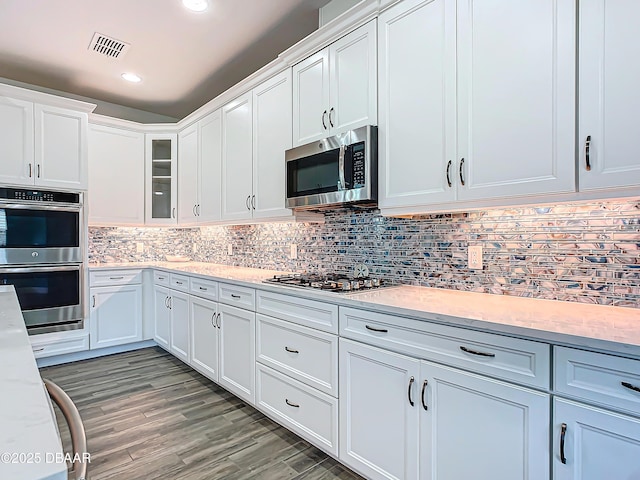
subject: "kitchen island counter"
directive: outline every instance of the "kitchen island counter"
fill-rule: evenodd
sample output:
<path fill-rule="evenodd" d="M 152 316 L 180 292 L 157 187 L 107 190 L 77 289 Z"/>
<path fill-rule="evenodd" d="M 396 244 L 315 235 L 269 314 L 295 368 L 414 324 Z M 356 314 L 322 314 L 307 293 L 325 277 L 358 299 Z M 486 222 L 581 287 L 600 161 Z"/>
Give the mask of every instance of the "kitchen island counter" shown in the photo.
<path fill-rule="evenodd" d="M 194 262 L 159 262 L 139 263 L 138 262 L 90 264 L 90 269 L 115 268 L 155 268 L 200 276 L 279 293 L 330 302 L 335 304 L 439 323 L 516 336 L 557 344 L 601 350 L 640 358 L 640 309 L 510 296 L 406 285 L 347 293 L 343 294 L 264 283 L 265 278 L 286 272 Z"/>

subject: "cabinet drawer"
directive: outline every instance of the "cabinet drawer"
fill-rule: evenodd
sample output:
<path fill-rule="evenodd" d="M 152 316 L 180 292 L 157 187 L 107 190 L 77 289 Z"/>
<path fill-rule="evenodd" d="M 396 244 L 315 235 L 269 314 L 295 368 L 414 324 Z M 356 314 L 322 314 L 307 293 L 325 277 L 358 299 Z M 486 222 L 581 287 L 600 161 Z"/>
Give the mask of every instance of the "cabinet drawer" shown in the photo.
<path fill-rule="evenodd" d="M 345 307 L 340 307 L 340 335 L 346 337 L 420 358 L 433 361 L 502 379 L 547 390 L 550 388 L 550 346 L 545 343 L 513 338 L 495 334 L 479 332 L 390 315 L 366 311 Z"/>
<path fill-rule="evenodd" d="M 337 457 L 338 421 L 338 408 L 336 399 L 288 377 L 276 371 L 258 363 L 256 373 L 257 406 L 277 421 L 299 435 L 325 451 Z"/>
<path fill-rule="evenodd" d="M 208 299 L 214 301 L 218 301 L 218 282 L 209 280 L 191 277 L 190 280 L 190 293 L 194 295 Z"/>
<path fill-rule="evenodd" d="M 272 317 L 278 318 L 316 329 L 336 334 L 338 333 L 338 307 L 327 303 L 300 298 L 292 296 L 261 291 L 257 291 L 257 302 L 256 311 Z"/>
<path fill-rule="evenodd" d="M 170 281 L 170 288 L 187 293 L 189 292 L 189 283 L 190 279 L 188 276 L 179 274 L 171 273 L 169 277 Z"/>
<path fill-rule="evenodd" d="M 306 384 L 333 396 L 338 397 L 337 383 L 338 375 L 338 351 L 337 336 L 262 315 L 258 313 L 256 338 L 257 346 L 257 360 Z"/>
<path fill-rule="evenodd" d="M 557 393 L 590 401 L 611 408 L 617 408 L 637 415 L 640 414 L 640 361 L 603 354 L 562 347 L 554 347 L 554 388 Z"/>
<path fill-rule="evenodd" d="M 109 270 L 91 271 L 89 275 L 90 277 L 90 287 L 101 286 L 106 286 L 130 284 L 140 284 L 142 281 L 142 271 L 139 269 L 131 270 L 133 269 L 128 269 L 124 270 Z"/>
<path fill-rule="evenodd" d="M 162 271 L 154 271 L 154 284 L 159 285 L 169 286 L 170 284 L 170 274 L 166 272 Z"/>
<path fill-rule="evenodd" d="M 253 311 L 255 310 L 255 290 L 250 288 L 242 287 L 230 284 L 220 283 L 218 292 L 219 298 L 219 302 L 247 309 Z"/>
<path fill-rule="evenodd" d="M 32 348 L 35 358 L 41 358 L 89 350 L 89 338 L 87 334 L 83 336 L 65 339 L 49 340 L 42 341 L 37 339 L 37 335 L 31 342 Z"/>

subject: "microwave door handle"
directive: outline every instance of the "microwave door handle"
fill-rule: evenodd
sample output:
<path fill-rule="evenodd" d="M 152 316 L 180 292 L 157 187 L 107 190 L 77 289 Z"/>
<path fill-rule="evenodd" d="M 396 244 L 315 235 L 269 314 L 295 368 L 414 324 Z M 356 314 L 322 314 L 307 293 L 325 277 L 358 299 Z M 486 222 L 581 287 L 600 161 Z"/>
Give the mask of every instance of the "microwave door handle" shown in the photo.
<path fill-rule="evenodd" d="M 343 190 L 346 188 L 345 181 L 345 152 L 346 148 L 345 145 L 341 145 L 339 152 L 339 179 L 338 190 Z"/>

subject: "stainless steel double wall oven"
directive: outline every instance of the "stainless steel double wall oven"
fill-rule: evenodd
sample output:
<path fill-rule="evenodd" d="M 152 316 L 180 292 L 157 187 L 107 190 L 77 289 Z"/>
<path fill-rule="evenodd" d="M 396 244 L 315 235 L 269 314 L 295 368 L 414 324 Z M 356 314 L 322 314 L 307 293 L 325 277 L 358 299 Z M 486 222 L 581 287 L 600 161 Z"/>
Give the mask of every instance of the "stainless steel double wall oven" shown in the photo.
<path fill-rule="evenodd" d="M 83 200 L 82 193 L 33 190 L 0 187 L 0 285 L 14 285 L 29 334 L 82 328 L 84 316 L 84 257 Z"/>

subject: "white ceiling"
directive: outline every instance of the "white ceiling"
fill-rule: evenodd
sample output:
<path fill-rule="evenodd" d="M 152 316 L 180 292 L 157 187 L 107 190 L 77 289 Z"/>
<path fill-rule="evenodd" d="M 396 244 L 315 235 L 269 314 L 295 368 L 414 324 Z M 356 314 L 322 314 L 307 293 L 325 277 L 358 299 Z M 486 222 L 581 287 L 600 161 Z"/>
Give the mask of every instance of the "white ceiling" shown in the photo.
<path fill-rule="evenodd" d="M 171 117 L 182 118 L 273 59 L 281 52 L 316 29 L 318 25 L 318 9 L 330 0 L 210 0 L 210 8 L 204 13 L 193 13 L 183 8 L 181 0 L 0 0 L 0 77 L 93 98 Z M 90 51 L 88 47 L 95 31 L 130 44 L 130 48 L 123 58 L 113 59 Z M 138 85 L 121 80 L 121 73 L 132 70 L 144 79 Z"/>

